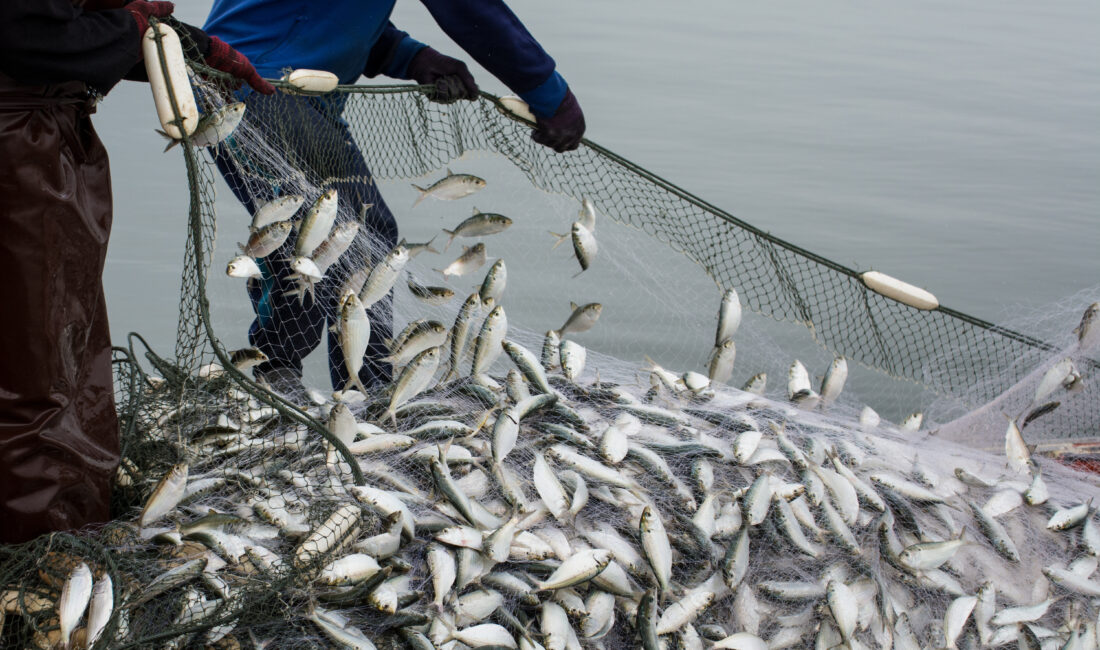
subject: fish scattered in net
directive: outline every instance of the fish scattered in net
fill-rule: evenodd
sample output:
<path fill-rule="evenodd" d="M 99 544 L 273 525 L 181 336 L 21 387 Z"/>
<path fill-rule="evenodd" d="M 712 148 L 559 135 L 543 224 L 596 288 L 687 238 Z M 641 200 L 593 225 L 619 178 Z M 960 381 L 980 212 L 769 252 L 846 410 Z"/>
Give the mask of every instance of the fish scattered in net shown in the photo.
<path fill-rule="evenodd" d="M 472 374 L 469 352 L 445 382 L 446 362 L 425 387 L 397 403 L 385 387 L 335 396 L 313 389 L 273 394 L 242 371 L 256 356 L 226 354 L 210 313 L 209 270 L 215 263 L 214 170 L 185 142 L 193 200 L 175 359 L 119 349 L 116 364 L 125 437 L 115 499 L 119 523 L 79 536 L 59 534 L 1 551 L 5 644 L 50 648 L 60 640 L 60 592 L 82 562 L 99 582 L 110 575 L 114 606 L 95 647 L 605 647 L 782 647 L 998 645 L 1012 642 L 1095 647 L 1097 619 L 1095 480 L 1044 459 L 1012 467 L 1004 455 L 956 445 L 929 434 L 859 422 L 839 405 L 825 413 L 785 400 L 781 389 L 758 395 L 582 349 L 570 332 L 542 358 L 543 337 L 516 325 L 498 333 L 513 346 Z M 372 179 L 415 178 L 472 148 L 500 151 L 542 189 L 590 198 L 611 221 L 629 223 L 681 250 L 724 287 L 736 286 L 749 308 L 782 319 L 811 323 L 819 340 L 855 360 L 947 390 L 996 377 L 1011 384 L 1048 353 L 1023 338 L 941 310 L 922 315 L 870 292 L 848 273 L 752 229 L 593 145 L 565 158 L 544 153 L 490 100 L 439 108 L 408 88 L 351 89 L 341 112 L 371 164 Z M 267 183 L 310 204 L 332 185 L 349 180 L 298 167 L 245 120 L 228 142 Z M 452 333 L 461 293 L 449 305 L 416 300 L 381 317 L 439 319 Z M 368 260 L 372 269 L 393 249 L 368 240 L 331 269 L 344 282 Z M 1037 420 L 1057 430 L 1089 419 L 1095 409 L 1084 403 Z M 507 289 L 488 306 L 478 297 L 470 339 L 476 339 L 492 306 L 503 309 L 522 298 Z M 419 256 L 408 268 L 424 283 L 430 268 Z M 225 103 L 224 95 L 205 87 L 207 110 Z M 993 399 L 1005 387 L 994 382 L 978 399 Z M 345 205 L 341 218 L 356 219 L 361 206 Z M 79 646 L 88 625 L 78 623 L 73 642 Z"/>

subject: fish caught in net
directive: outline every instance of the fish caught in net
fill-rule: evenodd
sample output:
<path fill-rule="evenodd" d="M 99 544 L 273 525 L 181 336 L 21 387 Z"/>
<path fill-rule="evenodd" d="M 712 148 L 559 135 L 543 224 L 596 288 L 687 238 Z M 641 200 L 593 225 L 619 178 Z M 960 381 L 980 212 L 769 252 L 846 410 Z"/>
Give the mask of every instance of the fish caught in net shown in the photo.
<path fill-rule="evenodd" d="M 591 143 L 564 157 L 542 150 L 496 98 L 445 106 L 430 104 L 416 87 L 348 87 L 323 97 L 286 91 L 268 105 L 243 105 L 216 81 L 194 80 L 206 114 L 235 122 L 232 130 L 211 118 L 204 142 L 183 141 L 192 195 L 176 356 L 165 360 L 136 337 L 115 355 L 124 446 L 114 494 L 117 521 L 96 532 L 54 535 L 0 551 L 3 647 L 190 648 L 574 648 L 1097 647 L 1100 539 L 1093 500 L 1100 492 L 1096 478 L 1030 453 L 1028 443 L 1047 430 L 1067 437 L 1095 419 L 1095 386 L 1085 333 L 1068 353 L 947 309 L 918 310 L 870 291 L 854 272 L 774 239 Z M 959 444 L 950 428 L 923 426 L 918 413 L 896 427 L 844 392 L 850 360 L 951 393 L 967 394 L 1001 420 L 955 428 L 997 443 L 994 450 Z M 771 352 L 770 374 L 752 365 L 764 347 L 742 323 L 741 309 L 807 325 L 832 354 L 805 363 Z M 451 242 L 405 232 L 412 214 L 437 215 Z M 550 199 L 529 199 L 510 188 L 502 161 Z M 673 257 L 700 271 L 700 283 L 671 284 Z M 238 201 L 249 207 L 249 220 L 214 219 Z M 658 334 L 615 344 L 640 323 Z M 215 198 L 222 177 L 232 193 Z M 670 246 L 638 249 L 653 238 Z"/>

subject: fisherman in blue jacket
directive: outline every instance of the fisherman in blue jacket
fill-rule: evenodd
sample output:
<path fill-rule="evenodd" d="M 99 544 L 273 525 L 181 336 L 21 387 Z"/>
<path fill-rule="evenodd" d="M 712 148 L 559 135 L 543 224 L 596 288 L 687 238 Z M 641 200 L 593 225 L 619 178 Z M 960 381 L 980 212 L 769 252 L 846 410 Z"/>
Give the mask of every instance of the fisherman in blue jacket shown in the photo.
<path fill-rule="evenodd" d="M 249 340 L 269 358 L 255 368 L 256 376 L 283 393 L 301 390 L 302 359 L 316 348 L 327 330 L 330 376 L 335 389 L 346 388 L 349 379 L 335 329 L 340 287 L 352 270 L 346 260 L 369 256 L 374 264 L 397 244 L 396 221 L 378 192 L 365 161 L 341 115 L 347 95 L 304 98 L 284 95 L 264 96 L 253 93 L 246 97 L 246 121 L 264 132 L 270 143 L 318 187 L 337 189 L 342 215 L 360 214 L 361 222 L 355 243 L 318 285 L 314 299 L 299 300 L 288 260 L 294 237 L 280 250 L 260 260 L 263 279 L 248 286 L 256 318 L 249 329 Z M 354 83 L 360 76 L 386 76 L 435 86 L 429 98 L 440 103 L 478 99 L 478 88 L 465 63 L 442 54 L 396 28 L 389 20 L 396 0 L 331 0 L 322 4 L 308 0 L 216 0 L 204 28 L 246 55 L 264 77 L 280 77 L 287 68 L 325 70 L 336 74 L 342 84 Z M 502 0 L 421 0 L 441 28 L 465 51 L 529 104 L 537 120 L 532 139 L 560 153 L 577 148 L 585 130 L 584 113 L 553 61 Z M 215 151 L 215 162 L 236 196 L 252 214 L 262 202 L 278 197 L 280 189 L 250 160 L 236 156 L 229 145 Z M 381 359 L 389 354 L 385 342 L 392 337 L 392 291 L 390 297 L 375 304 L 369 312 L 373 332 L 359 377 L 367 387 L 390 381 L 392 368 Z"/>

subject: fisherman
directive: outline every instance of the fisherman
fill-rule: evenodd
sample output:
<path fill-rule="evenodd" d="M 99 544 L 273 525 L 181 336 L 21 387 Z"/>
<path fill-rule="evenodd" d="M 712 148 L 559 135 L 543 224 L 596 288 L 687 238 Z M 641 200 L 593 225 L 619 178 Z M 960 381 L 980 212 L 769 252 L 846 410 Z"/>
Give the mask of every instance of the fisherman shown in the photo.
<path fill-rule="evenodd" d="M 308 98 L 285 96 L 262 97 L 247 95 L 245 121 L 266 134 L 270 144 L 305 173 L 311 185 L 337 189 L 342 215 L 361 215 L 357 241 L 317 286 L 314 299 L 299 297 L 289 264 L 293 236 L 281 250 L 259 260 L 264 279 L 249 284 L 249 294 L 256 317 L 249 330 L 249 341 L 269 357 L 254 372 L 279 392 L 302 392 L 302 359 L 319 346 L 322 334 L 328 329 L 328 362 L 333 387 L 344 389 L 349 379 L 336 333 L 328 327 L 337 322 L 340 286 L 352 271 L 347 260 L 377 262 L 397 244 L 397 227 L 342 116 L 347 94 Z M 434 86 L 429 99 L 442 103 L 478 99 L 478 87 L 464 62 L 442 54 L 396 28 L 389 19 L 396 0 L 336 0 L 324 3 L 292 3 L 285 0 L 216 0 L 204 28 L 246 53 L 266 77 L 280 76 L 286 68 L 324 70 L 334 73 L 342 84 L 380 75 Z M 421 0 L 441 28 L 474 59 L 527 102 L 538 121 L 531 138 L 559 153 L 577 148 L 585 129 L 584 116 L 576 99 L 549 56 L 501 0 Z M 229 186 L 251 214 L 280 191 L 251 158 L 235 158 L 229 146 L 220 147 L 214 157 Z M 382 360 L 389 352 L 384 341 L 392 337 L 392 293 L 370 309 L 371 337 L 359 376 L 366 387 L 390 381 L 392 368 Z"/>
<path fill-rule="evenodd" d="M 6 280 L 0 283 L 0 490 L 0 543 L 19 543 L 51 531 L 69 530 L 109 519 L 110 484 L 119 460 L 119 428 L 114 406 L 110 339 L 102 283 L 102 274 L 112 216 L 112 198 L 107 155 L 89 120 L 97 99 L 123 79 L 143 76 L 141 40 L 151 18 L 172 20 L 173 3 L 117 0 L 3 0 L 0 6 L 0 272 Z M 248 82 L 260 93 L 273 92 L 244 57 L 221 40 L 191 26 L 175 23 L 188 34 L 207 64 Z"/>

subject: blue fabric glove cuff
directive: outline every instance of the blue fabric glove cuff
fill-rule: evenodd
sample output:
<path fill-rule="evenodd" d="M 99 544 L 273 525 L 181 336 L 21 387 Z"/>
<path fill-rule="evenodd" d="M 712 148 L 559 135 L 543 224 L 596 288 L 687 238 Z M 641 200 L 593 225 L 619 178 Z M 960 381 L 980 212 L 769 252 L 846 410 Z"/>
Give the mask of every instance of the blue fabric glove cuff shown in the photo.
<path fill-rule="evenodd" d="M 518 93 L 521 98 L 529 105 L 531 110 L 537 117 L 548 118 L 555 114 L 566 94 L 568 87 L 564 79 L 558 72 L 554 71 L 547 80 L 535 88 L 529 91 Z"/>

